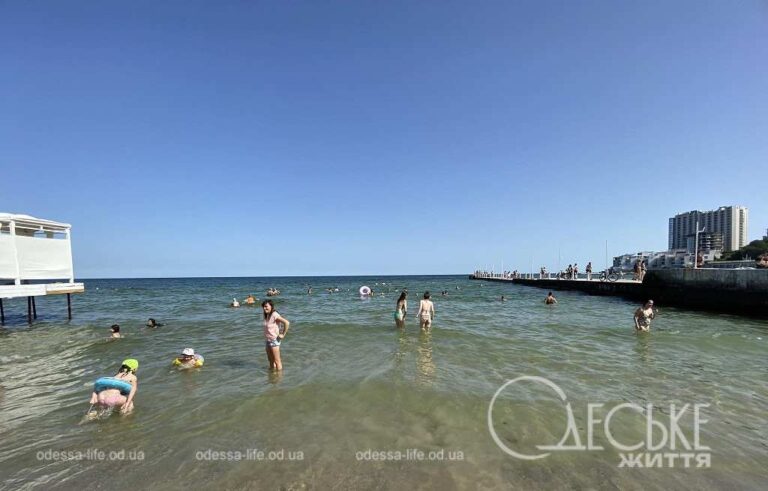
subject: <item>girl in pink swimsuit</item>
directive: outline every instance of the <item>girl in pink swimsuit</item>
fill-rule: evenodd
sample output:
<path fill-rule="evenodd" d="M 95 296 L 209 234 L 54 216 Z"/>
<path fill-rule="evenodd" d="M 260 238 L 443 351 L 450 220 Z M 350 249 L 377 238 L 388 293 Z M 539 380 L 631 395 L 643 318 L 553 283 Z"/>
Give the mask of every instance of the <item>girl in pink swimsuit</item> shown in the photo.
<path fill-rule="evenodd" d="M 282 366 L 280 352 L 280 345 L 288 331 L 290 326 L 290 322 L 284 318 L 275 310 L 272 300 L 265 300 L 262 304 L 264 319 L 265 348 L 270 364 L 270 369 L 278 370 L 282 370 Z M 283 330 L 280 329 L 280 324 L 282 324 Z"/>
<path fill-rule="evenodd" d="M 98 415 L 98 411 L 94 411 L 94 406 L 98 405 L 102 410 L 114 408 L 119 408 L 121 413 L 126 414 L 132 411 L 134 406 L 133 401 L 136 394 L 138 381 L 136 374 L 138 367 L 138 361 L 134 359 L 125 359 L 118 372 L 113 378 L 129 383 L 131 386 L 131 390 L 126 396 L 117 389 L 105 389 L 98 393 L 93 392 L 90 399 L 91 409 L 87 415 L 92 418 Z"/>

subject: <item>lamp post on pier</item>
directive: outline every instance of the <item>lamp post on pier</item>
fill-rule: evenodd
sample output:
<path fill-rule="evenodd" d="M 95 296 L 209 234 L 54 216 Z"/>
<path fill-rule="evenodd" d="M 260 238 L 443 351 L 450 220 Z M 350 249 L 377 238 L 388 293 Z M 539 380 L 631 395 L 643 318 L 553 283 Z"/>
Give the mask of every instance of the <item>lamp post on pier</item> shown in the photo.
<path fill-rule="evenodd" d="M 698 241 L 699 233 L 704 232 L 706 231 L 706 227 L 705 227 L 700 230 L 699 229 L 699 222 L 697 218 L 696 225 L 695 241 L 694 254 L 694 269 L 698 269 Z"/>

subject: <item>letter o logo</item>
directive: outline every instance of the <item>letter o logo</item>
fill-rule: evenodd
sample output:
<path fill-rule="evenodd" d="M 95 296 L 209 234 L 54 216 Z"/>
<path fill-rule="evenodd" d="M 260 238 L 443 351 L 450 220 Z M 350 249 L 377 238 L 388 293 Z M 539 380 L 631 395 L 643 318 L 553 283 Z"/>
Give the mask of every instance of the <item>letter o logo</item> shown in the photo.
<path fill-rule="evenodd" d="M 499 437 L 494 428 L 492 416 L 495 402 L 501 393 L 509 386 L 521 381 L 531 381 L 543 384 L 554 390 L 557 395 L 564 401 L 567 399 L 565 394 L 560 387 L 544 377 L 536 376 L 521 376 L 508 381 L 499 388 L 494 395 L 489 405 L 487 415 L 487 422 L 489 431 L 495 443 L 507 454 L 522 460 L 536 460 L 547 457 L 550 453 L 545 453 L 534 455 L 521 454 L 508 447 Z"/>

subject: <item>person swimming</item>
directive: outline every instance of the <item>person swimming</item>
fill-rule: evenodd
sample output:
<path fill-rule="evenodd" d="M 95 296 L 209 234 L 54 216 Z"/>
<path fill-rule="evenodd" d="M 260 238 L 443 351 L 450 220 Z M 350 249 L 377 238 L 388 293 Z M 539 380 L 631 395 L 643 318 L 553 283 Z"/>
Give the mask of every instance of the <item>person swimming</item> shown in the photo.
<path fill-rule="evenodd" d="M 431 294 L 427 291 L 423 294 L 423 298 L 420 302 L 419 309 L 417 316 L 420 321 L 420 328 L 426 331 L 430 330 L 434 317 L 435 311 L 433 302 L 430 299 Z"/>
<path fill-rule="evenodd" d="M 550 291 L 544 301 L 545 304 L 549 305 L 553 305 L 558 303 L 552 292 Z"/>
<path fill-rule="evenodd" d="M 204 358 L 200 354 L 196 354 L 193 348 L 186 348 L 182 350 L 180 355 L 173 360 L 173 365 L 180 368 L 198 368 L 203 366 L 204 362 Z"/>
<path fill-rule="evenodd" d="M 252 305 L 256 304 L 256 300 L 258 300 L 251 294 L 250 294 L 244 299 L 244 303 L 248 305 Z"/>
<path fill-rule="evenodd" d="M 237 298 L 233 298 L 233 300 L 229 305 L 229 307 L 235 308 L 240 307 L 240 304 Z"/>
<path fill-rule="evenodd" d="M 120 330 L 120 326 L 117 324 L 113 324 L 110 329 L 111 330 L 111 334 L 110 338 L 114 339 L 118 339 L 121 338 Z"/>
<path fill-rule="evenodd" d="M 136 359 L 127 359 L 122 362 L 120 369 L 117 374 L 109 380 L 113 379 L 119 382 L 123 382 L 130 386 L 130 391 L 111 387 L 101 388 L 95 386 L 90 399 L 91 408 L 88 414 L 89 417 L 93 417 L 98 416 L 98 412 L 94 410 L 94 406 L 98 405 L 101 409 L 106 410 L 114 408 L 119 408 L 122 414 L 129 414 L 134 408 L 134 400 L 137 390 L 138 381 L 136 375 L 139 364 Z"/>
<path fill-rule="evenodd" d="M 158 324 L 154 318 L 149 318 L 147 322 L 146 326 L 150 328 L 155 328 L 162 327 L 164 324 L 159 323 Z"/>

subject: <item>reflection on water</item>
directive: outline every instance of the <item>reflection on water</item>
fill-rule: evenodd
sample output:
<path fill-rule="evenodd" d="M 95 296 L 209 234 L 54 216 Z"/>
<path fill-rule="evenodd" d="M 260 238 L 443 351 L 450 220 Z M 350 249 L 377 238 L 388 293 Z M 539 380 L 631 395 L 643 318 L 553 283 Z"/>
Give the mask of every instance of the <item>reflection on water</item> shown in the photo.
<path fill-rule="evenodd" d="M 637 342 L 634 350 L 638 353 L 640 361 L 644 363 L 649 363 L 650 351 L 651 337 L 649 333 L 638 332 L 636 335 Z"/>
<path fill-rule="evenodd" d="M 0 331 L 0 461 L 6 488 L 90 488 L 107 474 L 114 489 L 176 489 L 184 487 L 309 489 L 381 487 L 467 489 L 482 488 L 603 488 L 714 488 L 726 483 L 735 488 L 756 488 L 765 481 L 764 456 L 768 437 L 767 329 L 761 321 L 665 308 L 650 334 L 636 335 L 632 326 L 633 302 L 560 291 L 556 307 L 543 305 L 544 290 L 503 284 L 474 282 L 461 277 L 360 278 L 317 278 L 130 280 L 86 281 L 87 294 L 74 297 L 75 319 L 68 323 L 55 299 L 41 299 L 38 305 L 39 322 L 31 328 L 24 326 L 24 304 L 6 302 L 7 318 L 22 320 Z M 701 439 L 713 448 L 713 467 L 705 473 L 692 470 L 623 472 L 614 453 L 567 454 L 534 464 L 515 460 L 498 449 L 487 431 L 486 414 L 492 394 L 506 381 L 520 375 L 540 375 L 558 383 L 573 401 L 626 401 L 663 407 L 670 402 L 713 404 Z M 122 359 L 139 359 L 139 386 L 134 413 L 81 424 L 95 378 L 116 373 Z M 281 349 L 284 372 L 269 372 L 259 309 L 227 309 L 229 300 L 273 286 L 283 292 L 272 300 L 292 324 L 289 340 Z M 422 333 L 413 314 L 400 331 L 391 319 L 397 294 L 406 286 L 412 292 L 448 290 L 449 295 L 433 297 L 439 314 L 430 333 Z M 362 449 L 462 450 L 464 462 L 419 464 L 361 461 L 354 456 Z M 513 414 L 516 431 L 504 431 L 505 437 L 521 442 L 528 435 L 557 436 L 552 420 L 560 408 L 543 413 L 519 392 L 511 394 L 523 411 Z M 292 462 L 215 461 L 196 458 L 199 450 L 301 449 L 306 459 Z M 147 458 L 141 461 L 39 461 L 39 450 L 75 451 L 89 448 L 143 450 Z M 207 360 L 201 369 L 178 371 L 169 365 L 183 346 L 193 346 Z M 106 341 L 106 332 L 111 324 L 120 323 L 124 339 Z M 359 286 L 372 285 L 378 295 L 360 302 Z M 149 316 L 166 325 L 157 329 L 143 328 Z M 622 435 L 643 434 L 629 422 Z M 305 294 L 308 284 L 316 286 L 313 295 Z M 339 287 L 340 292 L 326 293 L 328 286 Z"/>
<path fill-rule="evenodd" d="M 417 348 L 418 357 L 417 358 L 417 366 L 419 375 L 418 380 L 422 385 L 430 386 L 434 382 L 436 371 L 436 366 L 433 357 L 431 339 L 431 332 L 422 332 L 419 339 L 419 344 Z"/>
<path fill-rule="evenodd" d="M 282 371 L 276 371 L 270 370 L 268 376 L 268 380 L 270 384 L 275 385 L 279 384 L 282 381 L 284 372 Z"/>

